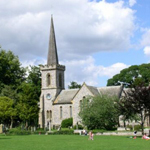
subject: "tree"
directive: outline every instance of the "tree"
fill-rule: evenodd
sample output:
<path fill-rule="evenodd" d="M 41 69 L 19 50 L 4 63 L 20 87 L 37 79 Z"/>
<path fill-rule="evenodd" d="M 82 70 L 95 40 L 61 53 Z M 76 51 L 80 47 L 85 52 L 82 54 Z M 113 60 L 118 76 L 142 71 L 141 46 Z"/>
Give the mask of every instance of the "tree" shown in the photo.
<path fill-rule="evenodd" d="M 39 109 L 38 104 L 37 94 L 34 88 L 33 84 L 28 83 L 24 82 L 25 83 L 22 83 L 19 89 L 20 90 L 19 97 L 19 101 L 16 106 L 19 112 L 19 114 L 18 114 L 20 119 L 26 124 L 26 127 L 27 129 L 29 122 L 31 126 L 31 124 L 37 125 Z"/>
<path fill-rule="evenodd" d="M 37 97 L 38 102 L 39 100 L 39 99 L 41 92 L 41 74 L 39 66 L 30 66 L 28 73 L 29 73 L 28 77 L 27 78 L 27 83 L 33 84 L 31 85 L 33 86 L 35 93 L 36 91 Z"/>
<path fill-rule="evenodd" d="M 68 84 L 68 88 L 71 89 L 81 88 L 81 85 L 76 82 L 72 81 L 72 83 L 71 81 L 69 86 Z"/>
<path fill-rule="evenodd" d="M 18 96 L 17 89 L 15 89 L 14 91 L 13 86 L 9 85 L 11 86 L 5 85 L 4 86 L 4 87 L 1 92 L 0 95 L 0 96 L 4 96 L 8 97 L 14 101 L 14 106 L 16 104 L 19 97 Z"/>
<path fill-rule="evenodd" d="M 149 115 L 150 113 L 150 86 L 138 85 L 140 86 L 136 86 L 125 92 L 124 91 L 125 95 L 119 103 L 124 107 L 124 113 L 122 114 L 123 116 L 125 112 L 126 113 L 131 117 L 134 114 L 138 115 L 140 118 L 140 123 L 139 121 L 140 125 L 141 123 L 142 133 L 144 133 L 144 125 L 146 117 L 150 117 Z"/>
<path fill-rule="evenodd" d="M 10 85 L 14 87 L 14 88 L 18 88 L 16 87 L 21 84 L 21 82 L 25 80 L 25 70 L 21 65 L 17 56 L 14 55 L 11 51 L 7 51 L 7 53 L 4 49 L 3 51 L 0 47 L 0 93 L 1 91 L 5 84 L 6 85 Z"/>
<path fill-rule="evenodd" d="M 10 128 L 14 127 L 13 126 L 13 123 L 14 117 L 18 116 L 17 115 L 17 110 L 14 106 L 14 101 L 11 99 L 7 97 L 0 97 L 0 119 L 1 117 L 3 121 L 4 120 L 8 118 L 11 120 Z"/>
<path fill-rule="evenodd" d="M 82 121 L 83 124 L 89 128 L 87 129 L 108 129 L 106 130 L 113 129 L 118 123 L 118 117 L 119 117 L 115 108 L 115 103 L 113 102 L 117 99 L 114 97 L 109 97 L 105 95 L 101 96 L 93 97 L 89 97 L 84 99 L 83 100 L 80 110 L 79 116 L 81 117 Z"/>
<path fill-rule="evenodd" d="M 132 109 L 129 109 L 129 108 L 131 104 L 128 102 L 127 102 L 125 98 L 120 98 L 122 99 L 116 99 L 118 100 L 114 103 L 116 103 L 115 107 L 118 112 L 119 116 L 120 116 L 122 121 L 123 121 L 125 129 L 126 129 L 126 121 L 134 121 L 132 120 L 137 121 L 139 120 L 139 116 L 138 115 L 134 113 Z"/>
<path fill-rule="evenodd" d="M 108 80 L 107 85 L 107 86 L 116 85 L 120 85 L 121 82 L 125 83 L 125 86 L 128 87 L 132 87 L 132 85 L 139 85 L 143 83 L 146 85 L 148 85 L 150 81 L 150 64 L 143 64 L 141 65 L 135 65 L 131 66 L 128 68 L 124 69 L 118 74 L 114 76 L 110 79 Z"/>

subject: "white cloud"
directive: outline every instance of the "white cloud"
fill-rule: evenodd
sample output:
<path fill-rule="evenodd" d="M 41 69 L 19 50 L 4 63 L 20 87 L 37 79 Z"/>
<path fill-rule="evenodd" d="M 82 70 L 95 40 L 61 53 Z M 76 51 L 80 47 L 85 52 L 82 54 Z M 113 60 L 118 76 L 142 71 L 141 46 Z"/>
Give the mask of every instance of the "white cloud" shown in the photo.
<path fill-rule="evenodd" d="M 150 56 L 150 46 L 146 46 L 144 49 L 144 53 L 146 56 Z"/>
<path fill-rule="evenodd" d="M 42 64 L 46 64 L 46 60 L 44 59 L 38 59 L 40 60 L 36 59 L 32 59 L 34 60 L 26 60 L 21 62 L 21 66 L 23 67 L 32 66 L 37 66 L 41 64 L 44 65 Z"/>
<path fill-rule="evenodd" d="M 150 28 L 146 28 L 148 29 L 143 29 L 144 34 L 143 34 L 141 42 L 141 45 L 144 46 L 150 45 Z"/>
<path fill-rule="evenodd" d="M 22 1 L 18 0 L 0 0 L 0 11 L 1 9 L 0 18 L 0 38 L 1 44 L 4 49 L 10 49 L 16 53 L 23 61 L 28 60 L 37 59 L 35 57 L 46 58 L 48 46 L 49 31 L 50 21 L 50 17 L 53 12 L 54 16 L 54 20 L 56 35 L 58 51 L 61 60 L 76 59 L 82 59 L 83 54 L 87 56 L 100 51 L 104 51 L 123 50 L 127 49 L 130 45 L 130 39 L 133 34 L 135 25 L 134 20 L 134 11 L 130 8 L 125 7 L 123 1 L 118 1 L 114 3 L 109 3 L 105 1 L 100 1 L 98 2 L 94 1 L 90 2 L 87 0 L 78 0 L 74 1 L 66 0 L 62 1 L 56 0 L 31 0 Z"/>
<path fill-rule="evenodd" d="M 129 0 L 129 6 L 131 7 L 135 5 L 136 4 L 136 0 Z"/>
<path fill-rule="evenodd" d="M 121 63 L 116 63 L 110 66 L 105 67 L 101 65 L 95 65 L 95 61 L 93 57 L 88 57 L 84 60 L 79 60 L 81 61 L 74 60 L 70 61 L 62 62 L 62 64 L 65 64 L 67 68 L 66 69 L 66 85 L 70 85 L 68 84 L 72 81 L 75 81 L 81 84 L 84 82 L 85 82 L 90 85 L 97 86 L 102 82 L 98 80 L 103 77 L 105 77 L 110 78 L 121 71 L 123 69 L 129 67 L 128 65 Z"/>
<path fill-rule="evenodd" d="M 122 63 L 118 63 L 105 67 L 103 65 L 99 66 L 95 65 L 95 61 L 92 54 L 102 51 L 122 51 L 127 49 L 131 46 L 130 39 L 134 35 L 135 25 L 135 11 L 125 5 L 124 2 L 119 0 L 113 3 L 109 3 L 103 0 L 98 2 L 86 0 L 62 0 L 64 1 L 56 0 L 27 0 L 23 1 L 17 0 L 0 0 L 0 44 L 3 49 L 9 49 L 19 56 L 23 66 L 32 65 L 45 64 L 48 51 L 48 45 L 51 13 L 53 14 L 56 37 L 59 60 L 61 60 L 62 64 L 66 65 L 66 86 L 71 81 L 76 81 L 79 83 L 85 82 L 91 85 L 98 85 L 99 79 L 101 77 L 111 77 L 128 66 Z"/>

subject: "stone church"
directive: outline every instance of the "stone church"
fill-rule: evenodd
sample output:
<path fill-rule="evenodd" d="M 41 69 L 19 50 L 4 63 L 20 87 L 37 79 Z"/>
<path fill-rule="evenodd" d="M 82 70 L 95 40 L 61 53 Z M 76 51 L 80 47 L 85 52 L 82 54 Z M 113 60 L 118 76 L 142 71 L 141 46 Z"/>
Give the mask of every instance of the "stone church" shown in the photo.
<path fill-rule="evenodd" d="M 43 128 L 48 126 L 49 123 L 52 128 L 53 128 L 57 127 L 61 125 L 62 120 L 72 117 L 73 119 L 73 125 L 80 124 L 81 120 L 78 114 L 80 110 L 80 104 L 82 103 L 82 99 L 87 96 L 96 96 L 104 94 L 120 97 L 123 89 L 123 87 L 121 86 L 99 87 L 101 88 L 90 86 L 85 83 L 83 83 L 82 87 L 79 89 L 65 89 L 65 83 L 64 85 L 65 77 L 65 66 L 59 64 L 55 35 L 53 20 L 53 18 L 51 18 L 51 25 L 50 30 L 49 45 L 48 52 L 47 63 L 48 64 L 41 66 L 42 79 L 42 83 L 40 101 L 39 126 Z"/>

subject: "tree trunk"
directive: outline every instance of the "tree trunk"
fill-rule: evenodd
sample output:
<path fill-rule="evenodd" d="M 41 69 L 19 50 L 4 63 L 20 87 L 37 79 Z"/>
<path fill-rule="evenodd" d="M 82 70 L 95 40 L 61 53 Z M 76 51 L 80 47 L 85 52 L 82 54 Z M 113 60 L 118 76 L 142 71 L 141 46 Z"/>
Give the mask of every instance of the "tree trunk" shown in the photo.
<path fill-rule="evenodd" d="M 143 112 L 141 112 L 141 123 L 142 135 L 144 135 L 144 124 L 145 118 L 144 120 Z"/>
<path fill-rule="evenodd" d="M 124 126 L 125 130 L 127 130 L 126 125 L 126 121 L 124 119 L 123 123 L 124 121 Z"/>
<path fill-rule="evenodd" d="M 11 122 L 10 129 L 12 129 L 13 125 L 13 117 L 11 115 Z"/>
<path fill-rule="evenodd" d="M 143 122 L 141 123 L 142 135 L 144 135 L 144 123 Z"/>
<path fill-rule="evenodd" d="M 28 121 L 26 120 L 25 127 L 27 131 L 28 124 Z"/>

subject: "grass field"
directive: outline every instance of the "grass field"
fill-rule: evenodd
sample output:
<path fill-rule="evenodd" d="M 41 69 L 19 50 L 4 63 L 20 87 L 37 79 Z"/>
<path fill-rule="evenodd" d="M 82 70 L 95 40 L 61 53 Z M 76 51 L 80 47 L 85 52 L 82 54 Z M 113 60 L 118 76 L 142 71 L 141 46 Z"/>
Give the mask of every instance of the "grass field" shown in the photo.
<path fill-rule="evenodd" d="M 71 135 L 37 135 L 17 136 L 8 136 L 0 135 L 0 150 L 150 150 L 150 140 L 147 141 L 140 138 L 134 139 L 128 137 L 122 136 L 94 136 L 94 140 L 93 141 L 89 141 L 87 136 Z"/>

